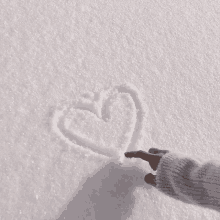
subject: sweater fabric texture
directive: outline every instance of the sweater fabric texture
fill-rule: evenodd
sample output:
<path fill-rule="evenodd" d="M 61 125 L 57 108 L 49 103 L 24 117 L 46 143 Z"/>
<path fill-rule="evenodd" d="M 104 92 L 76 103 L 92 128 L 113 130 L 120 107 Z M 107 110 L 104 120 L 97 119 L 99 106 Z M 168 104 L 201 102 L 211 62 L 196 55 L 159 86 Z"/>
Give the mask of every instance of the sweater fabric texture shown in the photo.
<path fill-rule="evenodd" d="M 217 160 L 202 162 L 198 159 L 193 159 L 186 155 L 182 154 L 169 152 L 162 157 L 158 165 L 156 179 L 156 188 L 160 191 L 173 198 L 180 200 L 185 203 L 197 205 L 207 208 L 213 209 L 220 212 L 220 161 Z"/>

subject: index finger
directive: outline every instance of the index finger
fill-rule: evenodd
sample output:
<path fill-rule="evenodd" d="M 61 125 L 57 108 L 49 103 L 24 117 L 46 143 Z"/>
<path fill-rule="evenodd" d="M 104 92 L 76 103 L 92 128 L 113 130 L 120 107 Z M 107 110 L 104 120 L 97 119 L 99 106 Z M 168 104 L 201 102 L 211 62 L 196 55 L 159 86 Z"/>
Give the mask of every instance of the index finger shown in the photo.
<path fill-rule="evenodd" d="M 145 152 L 145 151 L 140 150 L 138 151 L 134 151 L 126 152 L 125 155 L 126 157 L 131 158 L 139 158 L 149 162 L 151 158 L 155 156 L 156 155 L 149 153 Z"/>
<path fill-rule="evenodd" d="M 138 152 L 138 157 L 144 160 L 149 162 L 150 161 L 154 158 L 158 157 L 158 155 L 152 154 L 141 150 L 139 151 Z"/>

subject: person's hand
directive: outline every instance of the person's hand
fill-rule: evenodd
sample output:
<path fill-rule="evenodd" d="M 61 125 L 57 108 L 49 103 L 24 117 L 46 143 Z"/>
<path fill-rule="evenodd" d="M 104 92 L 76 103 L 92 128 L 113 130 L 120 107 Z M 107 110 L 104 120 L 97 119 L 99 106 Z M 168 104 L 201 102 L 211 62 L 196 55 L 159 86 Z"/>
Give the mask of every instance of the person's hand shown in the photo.
<path fill-rule="evenodd" d="M 156 148 L 150 148 L 148 152 L 142 151 L 143 150 L 135 151 L 125 152 L 125 157 L 130 158 L 139 158 L 149 162 L 150 165 L 153 170 L 156 171 L 161 158 L 167 153 L 170 151 L 166 150 L 160 150 Z M 152 185 L 152 186 L 156 186 L 156 177 L 157 176 L 150 173 L 145 176 L 145 182 L 146 182 Z"/>

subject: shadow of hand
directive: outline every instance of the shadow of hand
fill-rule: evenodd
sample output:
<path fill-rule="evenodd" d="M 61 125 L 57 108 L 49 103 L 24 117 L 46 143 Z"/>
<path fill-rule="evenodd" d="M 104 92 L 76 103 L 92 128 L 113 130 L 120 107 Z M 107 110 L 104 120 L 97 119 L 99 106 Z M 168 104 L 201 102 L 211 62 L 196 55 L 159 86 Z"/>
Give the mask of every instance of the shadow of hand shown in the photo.
<path fill-rule="evenodd" d="M 118 220 L 118 219 L 122 220 L 127 218 L 132 215 L 132 211 L 135 202 L 133 192 L 136 187 L 140 186 L 145 187 L 149 187 L 144 181 L 144 177 L 146 173 L 136 167 L 123 167 L 111 161 L 110 163 L 104 165 L 98 172 L 94 173 L 89 177 L 86 177 L 81 185 L 73 197 L 69 202 L 65 211 L 64 210 L 59 219 L 78 219 L 111 220 L 113 219 Z"/>

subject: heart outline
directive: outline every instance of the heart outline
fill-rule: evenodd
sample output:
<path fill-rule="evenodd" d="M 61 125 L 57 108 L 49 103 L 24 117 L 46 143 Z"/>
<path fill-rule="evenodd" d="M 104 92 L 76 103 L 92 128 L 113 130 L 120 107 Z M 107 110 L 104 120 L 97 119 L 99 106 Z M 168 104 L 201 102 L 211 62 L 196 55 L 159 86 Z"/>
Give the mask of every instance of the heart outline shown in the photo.
<path fill-rule="evenodd" d="M 86 148 L 88 148 L 97 153 L 106 155 L 107 156 L 111 155 L 114 151 L 116 155 L 118 152 L 123 151 L 128 147 L 126 147 L 129 143 L 131 138 L 128 136 L 131 136 L 134 130 L 134 126 L 135 124 L 131 119 L 133 118 L 129 117 L 130 123 L 128 123 L 129 125 L 129 130 L 122 133 L 125 133 L 120 136 L 125 138 L 120 138 L 117 140 L 122 140 L 122 142 L 117 144 L 119 144 L 119 146 L 115 145 L 116 143 L 113 146 L 115 147 L 109 147 L 112 145 L 109 145 L 106 149 L 105 146 L 96 145 L 99 143 L 91 141 L 86 137 L 81 134 L 78 135 L 77 132 L 70 133 L 68 126 L 65 126 L 65 121 L 62 126 L 63 133 L 65 133 L 67 138 L 76 144 L 82 146 Z M 131 106 L 132 112 L 135 112 L 135 107 L 133 102 L 130 96 L 128 95 L 120 94 L 121 96 L 126 98 L 128 99 Z M 100 119 L 97 120 L 101 121 L 101 120 L 105 123 L 101 126 L 107 126 L 108 128 L 108 120 L 109 122 L 110 118 L 109 116 L 106 120 L 103 120 L 103 113 Z M 83 109 L 78 106 L 74 108 L 73 107 L 74 113 L 76 109 L 77 110 L 81 111 L 82 110 L 89 110 L 84 107 Z M 72 112 L 70 111 L 63 117 L 65 117 L 64 121 L 68 115 L 69 112 L 70 114 L 72 119 Z M 110 104 L 113 99 L 113 97 L 109 97 L 105 103 L 109 100 Z M 104 140 L 104 145 L 108 144 Z M 129 112 L 129 116 L 131 114 L 130 110 Z M 93 117 L 93 113 L 92 115 L 90 114 L 91 116 L 89 117 Z M 96 117 L 97 115 L 93 112 Z M 102 128 L 104 129 L 103 132 L 106 128 Z M 123 123 L 124 125 L 125 127 L 125 123 Z M 85 147 L 86 146 L 90 146 L 89 147 Z M 106 106 L 108 106 L 107 103 Z M 91 113 L 90 110 L 89 113 Z M 80 115 L 77 116 L 80 117 Z M 119 149 L 123 148 L 122 149 L 122 150 Z M 136 122 L 136 117 L 135 120 Z M 127 120 L 126 123 L 128 122 Z"/>
<path fill-rule="evenodd" d="M 98 101 L 97 100 L 97 105 L 96 109 L 93 109 L 93 114 L 95 110 L 96 112 L 96 116 L 102 119 L 103 119 L 103 113 L 101 110 L 100 105 L 105 106 L 101 104 L 103 103 L 103 101 L 107 99 L 108 100 L 110 96 L 112 96 L 118 93 L 124 93 L 129 94 L 133 101 L 136 109 L 136 120 L 134 128 L 129 142 L 130 142 L 125 150 L 126 151 L 133 150 L 137 150 L 141 148 L 140 146 L 143 142 L 143 129 L 146 116 L 148 112 L 148 108 L 142 101 L 141 95 L 135 86 L 129 83 L 128 83 L 116 86 L 112 89 L 107 89 L 109 90 L 102 91 L 102 95 Z M 61 130 L 64 128 L 62 122 L 64 122 L 64 118 L 69 110 L 74 107 L 71 106 L 69 107 L 66 106 L 61 109 L 56 111 L 54 115 L 53 125 L 52 125 L 54 132 L 60 136 L 68 145 L 73 145 L 77 148 L 86 152 L 88 152 L 88 150 L 92 153 L 98 154 L 99 156 L 104 157 L 112 157 L 112 155 L 109 155 L 102 152 L 99 153 L 95 152 L 94 148 L 90 147 L 89 148 L 85 147 L 83 143 L 81 144 L 75 143 L 70 140 L 65 136 Z M 124 152 L 120 152 L 119 155 L 119 161 L 123 163 L 124 157 Z M 76 106 L 78 105 L 79 107 L 79 103 L 77 103 Z M 67 132 L 66 129 L 65 132 Z"/>

